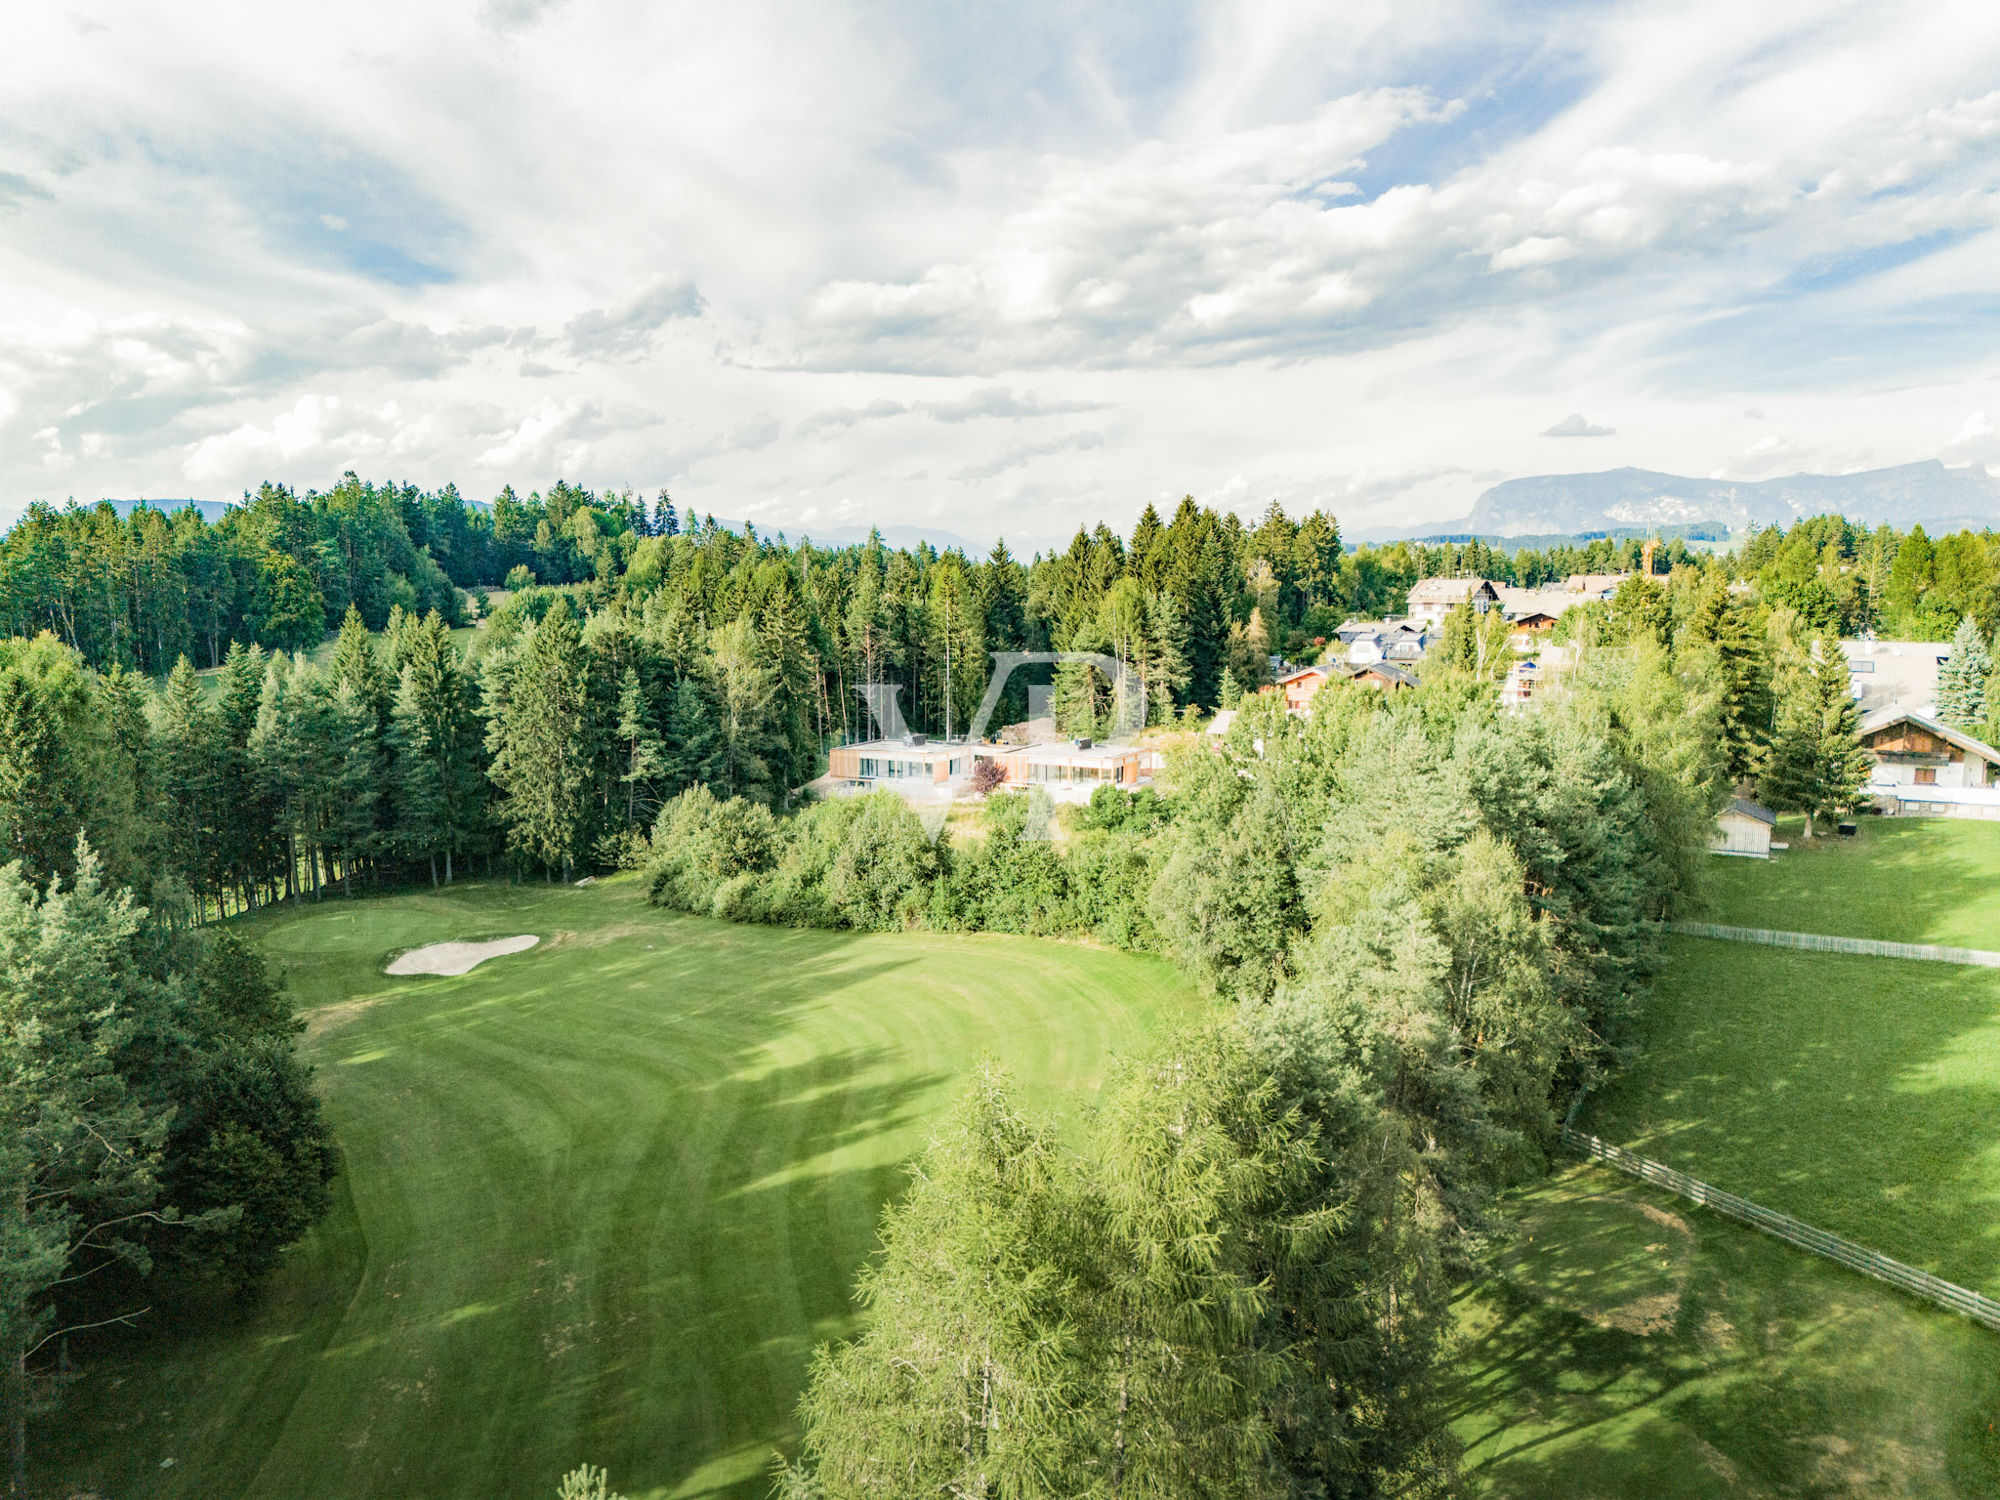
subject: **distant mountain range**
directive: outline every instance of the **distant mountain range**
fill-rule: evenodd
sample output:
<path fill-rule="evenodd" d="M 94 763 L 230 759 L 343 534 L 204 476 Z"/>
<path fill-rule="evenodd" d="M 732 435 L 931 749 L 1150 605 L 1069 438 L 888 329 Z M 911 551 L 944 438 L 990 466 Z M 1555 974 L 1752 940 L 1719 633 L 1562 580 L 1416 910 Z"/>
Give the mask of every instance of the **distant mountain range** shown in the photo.
<path fill-rule="evenodd" d="M 1378 528 L 1354 534 L 1350 540 L 1365 541 L 1472 535 L 1495 538 L 1602 533 L 1638 528 L 1719 525 L 1737 531 L 1834 512 L 1865 525 L 1888 523 L 1902 529 L 1918 523 L 1932 531 L 2000 525 L 2000 482 L 1978 465 L 1953 469 L 1935 460 L 1843 475 L 1801 474 L 1759 482 L 1701 479 L 1630 468 L 1587 474 L 1533 476 L 1505 481 L 1481 493 L 1470 516 L 1419 530 Z"/>

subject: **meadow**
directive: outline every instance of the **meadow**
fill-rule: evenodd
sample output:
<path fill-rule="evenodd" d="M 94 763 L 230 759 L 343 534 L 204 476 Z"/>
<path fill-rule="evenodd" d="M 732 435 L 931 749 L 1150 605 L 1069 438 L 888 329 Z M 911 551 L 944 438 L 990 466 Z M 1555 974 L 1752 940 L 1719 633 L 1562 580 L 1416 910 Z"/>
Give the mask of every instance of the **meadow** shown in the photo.
<path fill-rule="evenodd" d="M 1597 1166 L 1574 1165 L 1509 1201 L 1520 1228 L 1460 1301 L 1461 1352 L 1453 1373 L 1457 1424 L 1477 1493 L 1497 1497 L 1787 1495 L 1975 1498 L 2000 1492 L 2000 1336 Z M 1587 1101 L 1579 1126 L 1760 1202 L 1992 1295 L 2000 1283 L 2000 972 L 1949 965 L 1798 952 L 1680 936 L 1672 940 L 1634 1061 Z M 1863 820 L 1858 839 L 1798 844 L 1771 862 L 1716 860 L 1709 917 L 1722 923 L 2000 948 L 2000 827 L 1954 820 Z"/>
<path fill-rule="evenodd" d="M 877 1219 L 941 1107 L 983 1057 L 1007 1067 L 1030 1105 L 1075 1119 L 1120 1053 L 1195 1002 L 1187 984 L 1161 960 L 1009 937 L 860 936 L 729 925 L 653 911 L 630 877 L 578 888 L 494 885 L 281 912 L 249 924 L 288 976 L 310 1026 L 307 1044 L 345 1158 L 334 1213 L 287 1261 L 254 1309 L 187 1309 L 156 1319 L 154 1336 L 94 1360 L 38 1439 L 37 1468 L 69 1492 L 115 1497 L 552 1497 L 561 1472 L 588 1458 L 632 1498 L 762 1493 L 773 1448 L 786 1440 L 810 1349 L 856 1327 L 853 1276 L 875 1245 Z M 538 933 L 543 945 L 452 978 L 386 979 L 388 958 L 427 942 Z"/>

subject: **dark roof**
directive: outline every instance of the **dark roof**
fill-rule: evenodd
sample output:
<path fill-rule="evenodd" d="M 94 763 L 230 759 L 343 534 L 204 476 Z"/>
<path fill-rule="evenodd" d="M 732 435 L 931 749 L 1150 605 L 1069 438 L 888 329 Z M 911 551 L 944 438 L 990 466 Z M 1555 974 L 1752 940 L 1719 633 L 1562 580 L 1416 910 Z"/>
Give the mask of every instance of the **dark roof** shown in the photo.
<path fill-rule="evenodd" d="M 1724 811 L 1737 813 L 1769 825 L 1775 825 L 1776 814 L 1762 805 L 1743 798 L 1732 798 Z"/>
<path fill-rule="evenodd" d="M 1378 676 L 1399 684 L 1413 688 L 1419 685 L 1417 675 L 1386 660 L 1354 668 L 1349 672 L 1351 680 L 1371 675 Z"/>

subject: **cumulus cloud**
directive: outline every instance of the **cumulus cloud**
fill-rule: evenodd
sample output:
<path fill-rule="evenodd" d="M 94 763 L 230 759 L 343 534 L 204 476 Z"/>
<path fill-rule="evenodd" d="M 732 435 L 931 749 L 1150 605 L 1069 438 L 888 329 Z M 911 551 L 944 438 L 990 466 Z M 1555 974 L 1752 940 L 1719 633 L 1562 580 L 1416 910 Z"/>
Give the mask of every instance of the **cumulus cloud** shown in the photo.
<path fill-rule="evenodd" d="M 1019 444 L 990 459 L 960 468 L 949 476 L 953 481 L 977 483 L 1025 466 L 1040 458 L 1071 451 L 1087 451 L 1104 447 L 1103 436 L 1095 431 L 1080 430 L 1039 442 Z"/>
<path fill-rule="evenodd" d="M 472 460 L 481 468 L 506 473 L 578 472 L 590 458 L 589 440 L 607 430 L 603 410 L 594 399 L 575 394 L 560 401 L 544 399 L 511 429 L 490 435 L 496 440 Z"/>
<path fill-rule="evenodd" d="M 1580 413 L 1572 413 L 1542 431 L 1540 436 L 1555 438 L 1597 438 L 1615 436 L 1616 428 L 1592 423 Z"/>
<path fill-rule="evenodd" d="M 1688 473 L 1934 457 L 1993 462 L 1997 437 L 1960 419 L 2000 411 L 1990 352 L 2000 331 L 2000 9 L 1959 0 L 1923 7 L 1594 7 L 1548 16 L 1461 0 L 1412 7 L 1168 8 L 1134 37 L 1130 12 L 1032 7 L 1000 38 L 938 18 L 856 6 L 684 8 L 507 0 L 417 8 L 360 0 L 319 17 L 309 49 L 285 7 L 123 8 L 84 37 L 59 7 L 16 7 L 0 71 L 0 516 L 29 498 L 330 481 L 349 462 L 429 483 L 668 483 L 701 509 L 747 515 L 747 496 L 858 506 L 886 524 L 927 512 L 956 483 L 1005 500 L 1009 533 L 1068 534 L 1080 512 L 1124 522 L 1149 495 L 1339 507 L 1366 524 L 1462 516 L 1490 472 L 1531 473 L 1550 462 L 1542 425 L 1580 390 L 1620 417 L 1593 454 Z M 1747 451 L 1743 411 L 1782 410 L 1786 433 Z M 283 109 L 256 104 L 269 76 L 289 80 Z"/>
<path fill-rule="evenodd" d="M 931 401 L 899 402 L 879 398 L 861 407 L 829 408 L 812 414 L 798 425 L 798 435 L 806 437 L 834 436 L 862 424 L 911 415 L 946 424 L 958 424 L 980 419 L 1017 421 L 1101 410 L 1104 403 L 1090 401 L 1043 399 L 1031 391 L 1019 394 L 1004 386 L 986 386 L 952 398 Z"/>
<path fill-rule="evenodd" d="M 700 316 L 704 304 L 692 278 L 681 275 L 655 277 L 623 301 L 609 308 L 588 310 L 570 319 L 563 329 L 567 351 L 576 358 L 618 358 L 639 355 L 649 350 L 659 330 L 673 320 Z"/>

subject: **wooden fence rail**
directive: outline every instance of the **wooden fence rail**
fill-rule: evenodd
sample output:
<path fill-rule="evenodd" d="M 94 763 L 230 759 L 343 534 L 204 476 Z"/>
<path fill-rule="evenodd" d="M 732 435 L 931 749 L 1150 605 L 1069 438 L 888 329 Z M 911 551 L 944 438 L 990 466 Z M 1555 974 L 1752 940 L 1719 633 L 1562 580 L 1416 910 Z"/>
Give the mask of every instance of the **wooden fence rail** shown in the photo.
<path fill-rule="evenodd" d="M 1719 1189 L 1686 1174 L 1585 1133 L 1565 1128 L 1562 1138 L 1567 1145 L 1611 1166 L 1788 1242 L 1991 1327 L 2000 1330 L 2000 1302 L 1976 1293 L 1822 1230 Z"/>
<path fill-rule="evenodd" d="M 1671 931 L 1688 935 L 1798 949 L 1938 962 L 1984 967 L 2000 967 L 2000 952 L 1819 934 L 1732 926 L 1702 922 L 1682 921 L 1669 924 Z"/>

